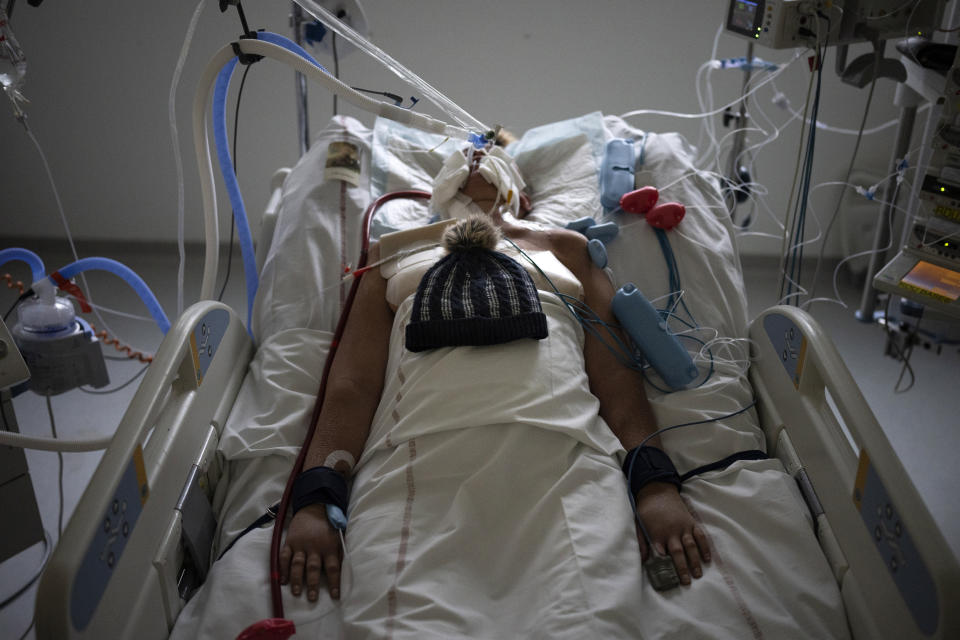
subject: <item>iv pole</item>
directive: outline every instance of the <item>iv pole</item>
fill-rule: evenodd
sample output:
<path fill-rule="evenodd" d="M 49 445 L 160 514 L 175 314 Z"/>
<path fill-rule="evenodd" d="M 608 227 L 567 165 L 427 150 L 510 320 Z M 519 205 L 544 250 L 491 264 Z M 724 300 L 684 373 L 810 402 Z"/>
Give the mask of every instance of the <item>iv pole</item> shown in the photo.
<path fill-rule="evenodd" d="M 309 150 L 309 131 L 307 85 L 305 75 L 295 70 L 295 83 L 297 112 L 299 152 L 301 157 Z M 304 16 L 303 9 L 296 2 L 292 2 L 291 24 L 294 34 L 294 42 L 302 47 L 304 43 L 303 34 L 303 26 L 307 21 Z"/>

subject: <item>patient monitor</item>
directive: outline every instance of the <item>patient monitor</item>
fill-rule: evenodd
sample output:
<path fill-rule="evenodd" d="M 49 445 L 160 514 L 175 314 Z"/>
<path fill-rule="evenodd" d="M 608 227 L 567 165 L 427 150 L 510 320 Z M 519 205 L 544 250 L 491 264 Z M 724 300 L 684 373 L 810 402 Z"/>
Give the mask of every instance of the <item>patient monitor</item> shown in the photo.
<path fill-rule="evenodd" d="M 905 0 L 730 0 L 726 24 L 727 31 L 750 39 L 767 47 L 776 49 L 815 46 L 819 38 L 820 44 L 839 45 L 876 40 L 877 41 L 927 34 L 940 25 L 946 1 L 903 2 Z"/>

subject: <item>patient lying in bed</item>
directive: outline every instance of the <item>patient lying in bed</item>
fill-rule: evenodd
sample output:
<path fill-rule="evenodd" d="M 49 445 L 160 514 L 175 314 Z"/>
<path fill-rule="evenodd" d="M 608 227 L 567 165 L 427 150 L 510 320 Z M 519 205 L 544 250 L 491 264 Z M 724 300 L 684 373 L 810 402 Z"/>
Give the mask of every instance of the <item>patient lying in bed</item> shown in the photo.
<path fill-rule="evenodd" d="M 519 293 L 521 306 L 505 332 L 478 340 L 437 325 L 429 279 L 449 286 L 435 257 L 376 266 L 363 275 L 330 375 L 323 404 L 298 484 L 300 499 L 281 551 L 281 581 L 315 601 L 324 580 L 333 599 L 342 596 L 345 629 L 381 628 L 446 633 L 546 631 L 603 630 L 619 637 L 637 629 L 630 613 L 642 580 L 640 564 L 652 551 L 636 529 L 621 462 L 626 450 L 655 480 L 633 487 L 637 513 L 658 553 L 671 557 L 683 585 L 700 576 L 711 552 L 706 535 L 685 505 L 658 449 L 632 452 L 656 427 L 640 374 L 623 366 L 594 334 L 584 331 L 545 281 L 545 277 L 567 295 L 578 297 L 606 323 L 616 325 L 609 306 L 614 290 L 606 274 L 591 262 L 583 235 L 562 229 L 539 231 L 515 221 L 502 194 L 518 185 L 508 185 L 510 167 L 500 166 L 501 184 L 493 186 L 474 161 L 456 196 L 458 215 L 475 214 L 445 232 L 448 246 L 457 245 L 456 229 L 496 235 L 479 241 L 498 251 L 454 246 L 451 253 L 482 254 L 495 262 Z M 346 500 L 342 477 L 353 479 L 345 558 L 337 530 L 328 520 L 326 503 Z M 380 263 L 380 248 L 371 247 L 370 264 Z M 540 271 L 519 254 L 517 248 L 534 258 Z M 424 572 L 434 574 L 429 586 L 420 579 Z"/>

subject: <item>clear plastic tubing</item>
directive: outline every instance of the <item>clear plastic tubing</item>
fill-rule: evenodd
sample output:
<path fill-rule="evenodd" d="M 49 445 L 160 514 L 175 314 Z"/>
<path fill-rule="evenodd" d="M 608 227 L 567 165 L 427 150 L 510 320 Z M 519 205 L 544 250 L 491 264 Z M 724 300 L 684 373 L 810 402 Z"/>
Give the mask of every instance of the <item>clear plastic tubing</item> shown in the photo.
<path fill-rule="evenodd" d="M 103 270 L 114 274 L 121 278 L 130 285 L 139 296 L 156 322 L 161 331 L 165 334 L 170 330 L 170 323 L 160 304 L 145 282 L 135 272 L 125 265 L 109 258 L 101 257 L 90 257 L 78 260 L 60 269 L 58 273 L 65 279 L 70 279 L 82 272 L 90 270 Z M 51 277 L 51 281 L 56 285 L 56 281 Z"/>
<path fill-rule="evenodd" d="M 9 248 L 0 250 L 0 267 L 11 261 L 18 260 L 24 262 L 30 266 L 34 282 L 43 278 L 46 274 L 44 265 L 42 259 L 36 254 L 26 249 L 18 248 Z"/>
<path fill-rule="evenodd" d="M 410 84 L 462 126 L 482 134 L 491 129 L 469 114 L 455 103 L 365 38 L 341 21 L 332 13 L 312 0 L 293 0 L 297 4 L 327 27 L 373 57 L 381 61 L 385 67 Z"/>

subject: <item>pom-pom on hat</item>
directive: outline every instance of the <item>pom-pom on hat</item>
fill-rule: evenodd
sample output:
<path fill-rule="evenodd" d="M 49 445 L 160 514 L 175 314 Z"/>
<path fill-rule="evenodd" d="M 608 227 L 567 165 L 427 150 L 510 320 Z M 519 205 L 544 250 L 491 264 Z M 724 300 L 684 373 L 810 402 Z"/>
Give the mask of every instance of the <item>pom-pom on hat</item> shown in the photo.
<path fill-rule="evenodd" d="M 494 250 L 500 238 L 499 230 L 484 216 L 474 215 L 448 228 L 442 242 L 449 252 L 426 272 L 418 285 L 409 322 L 406 328 L 406 348 L 414 352 L 449 346 L 476 346 L 498 344 L 522 338 L 544 339 L 547 335 L 547 324 L 534 283 L 523 267 L 508 256 Z"/>

